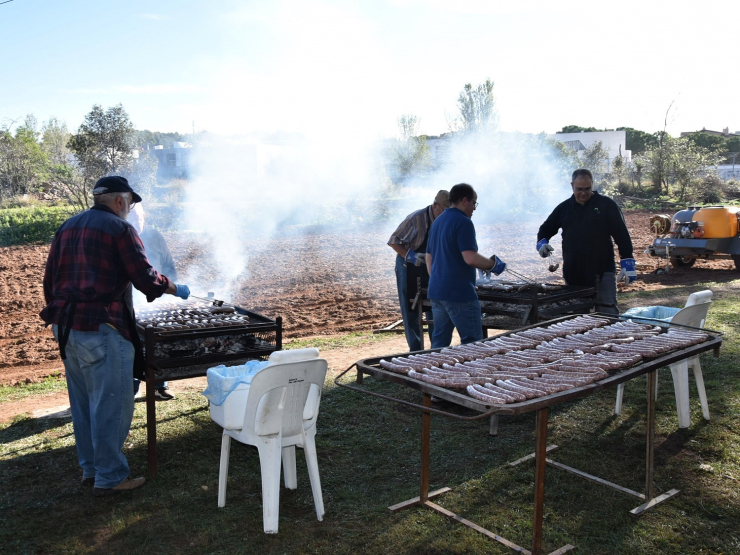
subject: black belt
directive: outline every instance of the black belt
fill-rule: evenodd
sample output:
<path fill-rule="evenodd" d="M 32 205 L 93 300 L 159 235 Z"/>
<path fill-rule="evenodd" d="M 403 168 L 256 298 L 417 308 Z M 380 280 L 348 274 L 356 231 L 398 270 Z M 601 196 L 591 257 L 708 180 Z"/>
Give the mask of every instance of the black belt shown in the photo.
<path fill-rule="evenodd" d="M 66 360 L 66 346 L 72 327 L 73 320 L 76 309 L 76 300 L 66 301 L 62 309 L 60 317 L 60 322 L 64 322 L 64 315 L 66 310 L 68 310 L 67 314 L 66 325 L 61 325 L 58 330 L 59 340 L 59 349 L 62 360 Z"/>

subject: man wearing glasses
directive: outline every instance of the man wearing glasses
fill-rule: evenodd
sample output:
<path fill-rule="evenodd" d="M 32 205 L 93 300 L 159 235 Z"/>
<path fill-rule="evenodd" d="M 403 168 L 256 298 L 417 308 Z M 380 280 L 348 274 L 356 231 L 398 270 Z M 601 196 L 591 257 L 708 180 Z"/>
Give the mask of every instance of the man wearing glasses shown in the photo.
<path fill-rule="evenodd" d="M 483 339 L 480 303 L 475 288 L 476 268 L 499 275 L 507 266 L 497 255 L 488 258 L 478 253 L 475 229 L 471 219 L 474 211 L 478 206 L 477 195 L 472 186 L 462 183 L 452 187 L 449 194 L 450 206 L 433 222 L 429 235 L 426 263 L 430 276 L 428 294 L 432 304 L 434 328 L 432 336 L 432 348 L 441 348 L 451 345 L 453 328 L 457 328 L 462 344 L 469 343 Z"/>
<path fill-rule="evenodd" d="M 618 315 L 616 277 L 613 239 L 619 249 L 621 270 L 618 280 L 632 283 L 637 277 L 632 242 L 621 211 L 614 201 L 593 191 L 593 174 L 587 169 L 576 169 L 572 175 L 573 195 L 556 207 L 539 229 L 536 248 L 542 257 L 547 257 L 554 250 L 547 241 L 562 228 L 563 268 L 563 277 L 569 285 L 597 287 L 596 310 L 605 314 Z"/>
<path fill-rule="evenodd" d="M 151 301 L 167 293 L 187 300 L 189 289 L 186 285 L 178 285 L 154 270 L 147 260 L 142 242 L 127 217 L 133 205 L 141 200 L 122 176 L 109 176 L 98 180 L 93 191 L 94 205 L 89 209 L 67 220 L 57 231 L 51 245 L 43 282 L 46 305 L 39 316 L 51 325 L 64 363 L 79 463 L 83 471 L 82 485 L 93 487 L 93 496 L 109 496 L 144 485 L 144 478 L 130 478 L 128 463 L 122 449 L 132 421 L 134 402 L 132 383 L 135 370 L 140 377 L 145 365 L 135 324 L 131 284 Z"/>

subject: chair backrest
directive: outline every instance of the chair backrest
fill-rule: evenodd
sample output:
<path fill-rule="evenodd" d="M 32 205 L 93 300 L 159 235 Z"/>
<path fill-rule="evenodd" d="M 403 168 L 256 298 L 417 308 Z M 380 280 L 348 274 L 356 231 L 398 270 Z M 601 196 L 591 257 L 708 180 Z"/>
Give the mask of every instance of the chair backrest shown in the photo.
<path fill-rule="evenodd" d="M 281 364 L 289 362 L 302 361 L 318 358 L 319 354 L 319 348 L 305 348 L 303 349 L 299 349 L 275 351 L 269 356 L 269 365 Z"/>
<path fill-rule="evenodd" d="M 685 305 L 685 307 L 693 306 L 699 304 L 707 303 L 711 302 L 714 293 L 710 290 L 704 290 L 690 294 Z"/>
<path fill-rule="evenodd" d="M 275 435 L 279 433 L 286 437 L 296 435 L 303 429 L 306 410 L 308 408 L 308 418 L 316 418 L 318 414 L 318 406 L 328 365 L 325 359 L 314 358 L 309 360 L 300 360 L 293 362 L 269 365 L 257 373 L 252 380 L 245 410 L 243 429 L 253 430 L 257 435 L 264 436 Z M 310 394 L 311 403 L 307 403 Z"/>
<path fill-rule="evenodd" d="M 675 314 L 670 321 L 671 324 L 677 324 L 695 327 L 698 328 L 703 328 L 711 302 L 712 301 L 685 307 Z"/>

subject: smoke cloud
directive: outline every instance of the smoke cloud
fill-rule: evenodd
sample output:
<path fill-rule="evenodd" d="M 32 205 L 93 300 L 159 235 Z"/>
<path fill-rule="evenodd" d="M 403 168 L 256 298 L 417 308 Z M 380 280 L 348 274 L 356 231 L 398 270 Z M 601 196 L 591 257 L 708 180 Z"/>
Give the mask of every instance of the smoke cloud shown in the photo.
<path fill-rule="evenodd" d="M 480 205 L 473 216 L 476 226 L 513 222 L 531 222 L 531 244 L 535 243 L 537 228 L 554 206 L 569 195 L 568 175 L 572 168 L 563 168 L 543 136 L 492 133 L 488 135 L 457 136 L 447 141 L 437 161 L 437 169 L 407 181 L 401 186 L 392 187 L 388 174 L 388 142 L 357 137 L 311 138 L 300 135 L 273 136 L 268 138 L 210 136 L 194 149 L 180 234 L 209 254 L 218 269 L 218 275 L 199 265 L 192 265 L 180 280 L 190 284 L 194 292 L 226 287 L 230 291 L 218 292 L 228 300 L 239 280 L 248 279 L 249 250 L 269 248 L 271 238 L 315 231 L 334 231 L 347 238 L 347 253 L 353 250 L 352 237 L 368 229 L 388 237 L 408 213 L 431 203 L 437 191 L 465 181 L 477 189 Z M 273 257 L 296 257 L 296 264 L 301 265 L 296 253 L 274 252 Z M 392 251 L 388 248 L 389 269 L 392 265 Z"/>

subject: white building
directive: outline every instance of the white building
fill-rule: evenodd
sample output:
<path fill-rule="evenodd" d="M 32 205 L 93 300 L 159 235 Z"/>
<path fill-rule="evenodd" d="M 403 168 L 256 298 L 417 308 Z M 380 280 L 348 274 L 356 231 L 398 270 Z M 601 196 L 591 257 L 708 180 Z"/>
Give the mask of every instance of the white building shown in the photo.
<path fill-rule="evenodd" d="M 609 153 L 609 158 L 606 173 L 611 172 L 613 159 L 621 155 L 626 161 L 631 160 L 631 151 L 626 149 L 626 131 L 622 130 L 618 131 L 581 132 L 575 133 L 559 133 L 547 135 L 547 138 L 561 142 L 578 153 L 579 159 L 582 155 L 584 150 L 590 147 L 595 143 L 601 141 L 602 145 Z"/>
<path fill-rule="evenodd" d="M 729 164 L 721 165 L 717 166 L 717 172 L 720 178 L 726 181 L 729 180 L 740 180 L 740 159 L 737 164 Z"/>

